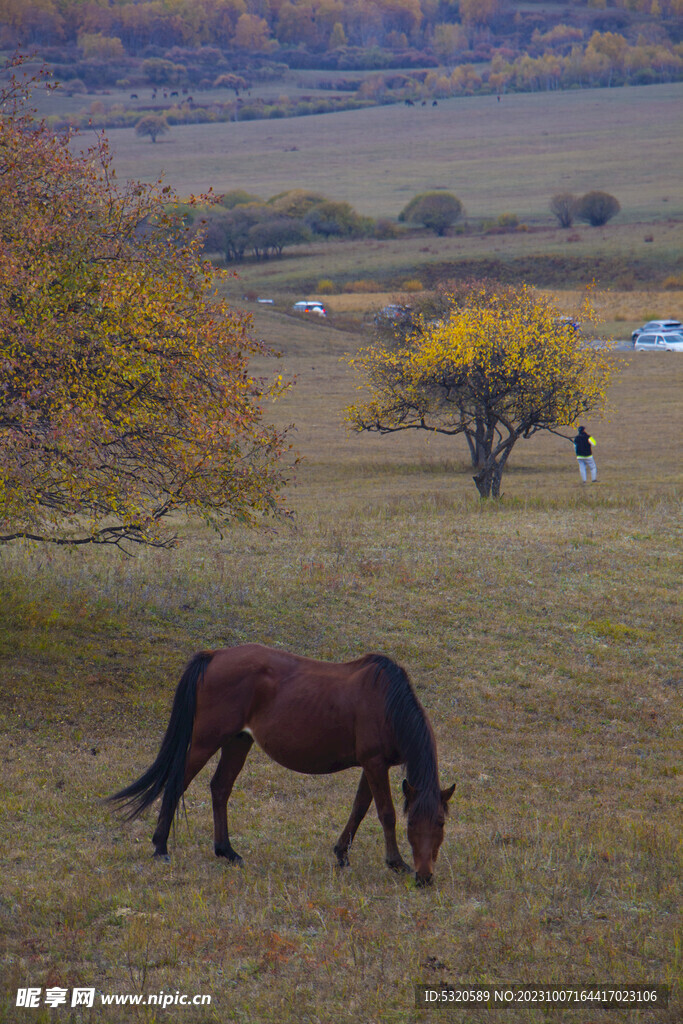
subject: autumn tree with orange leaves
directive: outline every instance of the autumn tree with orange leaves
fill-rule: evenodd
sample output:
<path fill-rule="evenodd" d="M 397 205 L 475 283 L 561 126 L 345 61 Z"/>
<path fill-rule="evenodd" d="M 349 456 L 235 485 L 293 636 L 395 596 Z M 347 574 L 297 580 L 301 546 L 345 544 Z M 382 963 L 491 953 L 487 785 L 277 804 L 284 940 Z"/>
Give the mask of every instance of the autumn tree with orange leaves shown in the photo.
<path fill-rule="evenodd" d="M 214 268 L 200 257 L 201 240 L 186 233 L 166 212 L 175 199 L 168 186 L 116 182 L 105 140 L 81 156 L 72 155 L 67 137 L 55 135 L 26 108 L 28 88 L 17 79 L 16 72 L 0 92 L 0 543 L 22 538 L 60 543 L 173 544 L 178 512 L 200 517 L 220 529 L 234 519 L 248 521 L 280 508 L 278 493 L 284 481 L 284 457 L 289 447 L 285 435 L 264 422 L 260 404 L 277 396 L 286 385 L 279 378 L 267 384 L 249 374 L 248 358 L 263 349 L 250 335 L 250 318 L 216 299 Z"/>
<path fill-rule="evenodd" d="M 470 295 L 465 307 L 454 302 L 440 321 L 419 323 L 413 333 L 398 345 L 377 344 L 360 351 L 351 361 L 359 372 L 369 398 L 347 410 L 352 429 L 386 434 L 406 430 L 424 430 L 452 436 L 462 434 L 466 438 L 475 470 L 474 481 L 481 498 L 499 497 L 502 477 L 515 443 L 542 430 L 556 430 L 603 406 L 613 364 L 607 356 L 609 345 L 588 344 L 571 319 L 564 318 L 550 302 L 525 287 Z M 576 317 L 586 324 L 594 323 L 596 319 L 588 298 Z"/>

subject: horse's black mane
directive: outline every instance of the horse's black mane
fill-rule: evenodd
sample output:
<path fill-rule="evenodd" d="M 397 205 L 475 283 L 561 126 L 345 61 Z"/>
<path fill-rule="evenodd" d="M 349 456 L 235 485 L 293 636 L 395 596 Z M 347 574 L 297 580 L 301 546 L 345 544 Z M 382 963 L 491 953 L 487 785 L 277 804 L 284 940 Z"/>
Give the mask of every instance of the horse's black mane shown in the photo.
<path fill-rule="evenodd" d="M 383 675 L 387 679 L 386 699 L 386 715 L 395 735 L 399 751 L 405 765 L 408 783 L 417 791 L 413 810 L 434 819 L 440 808 L 441 802 L 435 743 L 424 712 L 414 692 L 407 674 L 404 669 L 388 657 L 381 655 L 369 655 L 369 661 L 377 667 L 377 677 Z"/>

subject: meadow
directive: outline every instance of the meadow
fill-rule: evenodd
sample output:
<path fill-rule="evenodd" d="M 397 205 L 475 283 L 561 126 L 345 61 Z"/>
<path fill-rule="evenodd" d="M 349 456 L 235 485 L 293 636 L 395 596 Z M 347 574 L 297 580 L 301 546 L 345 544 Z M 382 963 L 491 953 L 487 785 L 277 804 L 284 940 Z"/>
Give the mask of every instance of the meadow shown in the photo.
<path fill-rule="evenodd" d="M 423 108 L 398 105 L 280 120 L 177 127 L 153 145 L 126 129 L 108 131 L 119 177 L 154 180 L 161 175 L 182 195 L 211 188 L 219 192 L 242 188 L 266 198 L 290 188 L 307 188 L 350 203 L 360 212 L 375 217 L 395 217 L 416 192 L 441 188 L 458 194 L 470 217 L 489 217 L 510 211 L 529 223 L 552 223 L 547 203 L 557 191 L 583 192 L 601 188 L 616 195 L 622 206 L 621 221 L 665 221 L 683 212 L 679 173 L 682 83 L 658 86 L 507 95 L 498 103 L 495 96 L 452 98 Z M 53 103 L 63 102 L 58 93 Z"/>
<path fill-rule="evenodd" d="M 565 234 L 550 227 L 546 199 L 558 188 L 604 188 L 618 195 L 625 213 L 605 229 L 577 231 L 585 259 L 636 256 L 655 267 L 674 252 L 681 209 L 676 180 L 675 86 L 551 95 L 448 100 L 431 109 L 387 108 L 298 120 L 177 129 L 156 145 L 111 133 L 119 177 L 165 176 L 180 192 L 244 187 L 267 196 L 289 187 L 310 187 L 353 203 L 360 212 L 393 216 L 414 192 L 440 184 L 460 194 L 470 213 L 487 216 L 511 209 L 540 230 L 495 237 L 432 237 L 322 245 L 283 260 L 244 265 L 227 286 L 235 300 L 248 290 L 276 297 L 274 308 L 253 305 L 256 333 L 281 351 L 255 367 L 296 381 L 267 414 L 291 430 L 300 457 L 286 494 L 292 517 L 252 530 L 237 526 L 222 537 L 180 521 L 180 546 L 168 551 L 67 550 L 23 544 L 0 548 L 0 750 L 4 782 L 0 813 L 0 1021 L 215 1022 L 342 1024 L 415 1024 L 435 1016 L 464 1024 L 488 1019 L 488 1009 L 416 1009 L 415 984 L 665 984 L 673 989 L 668 1008 L 529 1007 L 506 1011 L 517 1022 L 677 1022 L 681 1019 L 680 646 L 681 357 L 623 353 L 606 415 L 587 424 L 597 440 L 598 486 L 581 487 L 571 442 L 550 434 L 519 442 L 509 462 L 500 503 L 478 501 L 464 441 L 427 436 L 358 436 L 345 431 L 344 408 L 355 399 L 357 383 L 345 357 L 367 341 L 362 321 L 421 260 L 445 261 L 472 246 L 485 259 L 498 247 L 509 262 L 566 248 Z M 321 779 L 287 773 L 254 748 L 229 802 L 230 836 L 246 863 L 235 869 L 213 857 L 209 765 L 189 788 L 167 865 L 151 861 L 154 814 L 125 825 L 102 800 L 138 776 L 155 758 L 180 672 L 195 650 L 253 641 L 336 662 L 379 650 L 404 664 L 436 730 L 442 785 L 457 784 L 433 888 L 424 891 L 385 869 L 380 825 L 371 809 L 351 850 L 351 868 L 338 872 L 331 849 L 348 816 L 359 774 L 353 770 Z M 103 993 L 212 995 L 210 1007 L 17 1008 L 15 993 L 24 987 L 93 987 Z M 627 331 L 648 316 L 683 314 L 680 291 L 643 290 L 636 274 L 627 289 L 602 297 L 607 332 Z M 365 277 L 391 285 L 378 295 L 332 295 L 328 322 L 291 316 L 291 297 L 324 277 Z M 391 773 L 398 812 L 402 774 Z M 402 822 L 398 845 L 409 855 Z"/>
<path fill-rule="evenodd" d="M 683 197 L 679 182 L 681 84 L 514 95 L 453 98 L 425 107 L 392 106 L 281 120 L 175 127 L 152 146 L 128 129 L 108 132 L 119 178 L 164 180 L 184 196 L 211 188 L 218 193 L 242 188 L 265 199 L 291 188 L 306 188 L 349 203 L 361 214 L 394 219 L 415 193 L 441 188 L 459 195 L 467 212 L 463 226 L 440 238 L 422 230 L 396 238 L 319 242 L 288 248 L 283 259 L 239 264 L 233 296 L 252 290 L 269 297 L 315 292 L 319 279 L 331 279 L 339 287 L 368 278 L 382 291 L 400 289 L 404 280 L 420 281 L 426 288 L 447 277 L 488 276 L 558 288 L 575 287 L 592 282 L 619 290 L 650 289 L 681 280 Z M 617 196 L 623 211 L 602 229 L 579 224 L 569 231 L 560 230 L 547 207 L 551 196 L 560 190 L 580 194 L 593 189 L 603 189 Z M 520 230 L 489 235 L 480 225 L 507 213 L 518 217 Z M 48 102 L 58 105 L 70 102 L 58 92 Z M 86 132 L 75 139 L 77 147 L 91 142 Z M 675 315 L 675 310 L 665 309 L 654 316 Z"/>
<path fill-rule="evenodd" d="M 2 971 L 1 1020 L 14 1023 L 27 1014 L 14 1005 L 19 986 L 91 986 L 106 993 L 211 994 L 210 1008 L 32 1009 L 32 1019 L 76 1021 L 416 1022 L 438 1013 L 414 1008 L 415 983 L 667 984 L 675 988 L 668 1010 L 524 1009 L 506 1011 L 517 1021 L 675 1021 L 680 1019 L 680 718 L 681 676 L 676 589 L 680 581 L 680 359 L 627 355 L 607 419 L 589 424 L 598 439 L 599 486 L 582 490 L 570 443 L 548 435 L 515 449 L 500 504 L 479 504 L 462 443 L 426 438 L 348 436 L 341 421 L 356 384 L 342 356 L 361 340 L 331 326 L 259 310 L 258 330 L 280 338 L 283 355 L 275 367 L 298 382 L 271 413 L 280 423 L 296 422 L 295 441 L 302 458 L 288 495 L 294 518 L 259 530 L 235 529 L 222 538 L 182 524 L 180 548 L 128 558 L 107 549 L 74 553 L 31 546 L 2 548 L 1 725 L 4 795 L 0 808 Z M 183 664 L 195 650 L 256 640 L 323 659 L 344 660 L 378 649 L 405 664 L 437 733 L 442 784 L 458 783 L 433 889 L 424 891 L 384 868 L 380 826 L 371 811 L 356 837 L 349 869 L 339 874 L 330 851 L 353 802 L 357 771 L 316 779 L 283 771 L 254 749 L 235 788 L 229 810 L 233 843 L 246 859 L 242 870 L 214 859 L 208 766 L 189 789 L 167 866 L 151 860 L 152 815 L 126 826 L 100 801 L 152 763 Z M 487 1010 L 445 1010 L 445 1020 L 486 1020 Z M 397 808 L 402 773 L 392 772 Z M 398 842 L 408 855 L 403 825 Z"/>

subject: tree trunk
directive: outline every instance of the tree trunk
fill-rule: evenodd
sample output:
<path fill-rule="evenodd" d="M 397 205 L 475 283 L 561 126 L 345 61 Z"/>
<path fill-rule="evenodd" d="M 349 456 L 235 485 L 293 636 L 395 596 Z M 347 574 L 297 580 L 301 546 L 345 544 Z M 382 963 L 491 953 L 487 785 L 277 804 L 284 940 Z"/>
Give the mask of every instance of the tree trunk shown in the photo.
<path fill-rule="evenodd" d="M 502 478 L 506 463 L 512 449 L 515 438 L 500 452 L 497 462 L 494 454 L 490 454 L 484 465 L 473 477 L 481 498 L 499 498 Z"/>
<path fill-rule="evenodd" d="M 480 472 L 484 469 L 488 458 L 490 454 L 490 447 L 488 450 L 485 438 L 486 432 L 485 425 L 482 418 L 477 418 L 474 432 L 470 429 L 464 430 L 470 453 L 472 468 Z"/>
<path fill-rule="evenodd" d="M 481 498 L 499 498 L 503 466 L 494 462 L 494 463 L 484 466 L 473 478 Z"/>

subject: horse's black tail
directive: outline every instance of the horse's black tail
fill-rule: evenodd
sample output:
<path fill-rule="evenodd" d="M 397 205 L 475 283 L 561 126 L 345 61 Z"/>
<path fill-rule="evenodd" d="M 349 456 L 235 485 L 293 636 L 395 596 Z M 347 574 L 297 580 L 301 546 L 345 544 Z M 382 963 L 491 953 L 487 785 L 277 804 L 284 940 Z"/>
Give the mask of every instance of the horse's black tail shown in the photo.
<path fill-rule="evenodd" d="M 178 684 L 168 725 L 157 758 L 147 771 L 132 784 L 108 798 L 109 802 L 120 804 L 127 809 L 126 820 L 133 820 L 165 791 L 173 808 L 177 807 L 183 792 L 186 759 L 191 741 L 195 714 L 197 685 L 213 656 L 213 652 L 199 652 L 189 662 Z"/>

